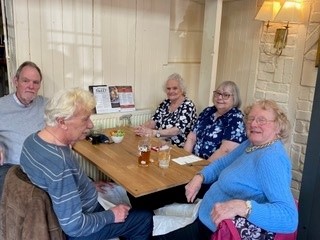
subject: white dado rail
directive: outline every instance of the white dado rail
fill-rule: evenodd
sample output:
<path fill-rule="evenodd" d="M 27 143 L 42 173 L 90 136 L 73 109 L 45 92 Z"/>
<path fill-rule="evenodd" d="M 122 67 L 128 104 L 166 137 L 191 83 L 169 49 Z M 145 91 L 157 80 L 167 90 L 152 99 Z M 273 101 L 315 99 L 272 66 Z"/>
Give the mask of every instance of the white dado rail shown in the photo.
<path fill-rule="evenodd" d="M 138 110 L 125 112 L 120 112 L 101 114 L 95 114 L 91 116 L 91 118 L 96 128 L 109 128 L 128 125 L 135 126 L 142 124 L 151 118 L 151 117 L 155 110 L 147 109 Z M 100 180 L 105 180 L 109 178 L 101 172 L 97 167 L 81 156 L 76 153 L 76 155 L 79 161 L 80 166 L 84 169 L 85 173 L 95 181 Z"/>

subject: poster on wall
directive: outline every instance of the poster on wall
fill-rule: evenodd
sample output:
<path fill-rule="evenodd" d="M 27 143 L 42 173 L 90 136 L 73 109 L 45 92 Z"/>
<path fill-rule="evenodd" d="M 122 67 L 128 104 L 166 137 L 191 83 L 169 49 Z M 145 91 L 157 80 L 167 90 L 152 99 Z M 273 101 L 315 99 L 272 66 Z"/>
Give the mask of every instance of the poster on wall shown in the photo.
<path fill-rule="evenodd" d="M 95 111 L 97 114 L 126 111 L 131 111 L 135 110 L 134 98 L 132 88 L 132 86 L 117 86 L 97 85 L 90 85 L 89 89 L 95 97 L 96 101 L 96 106 Z"/>
<path fill-rule="evenodd" d="M 120 105 L 121 111 L 131 111 L 135 110 L 134 97 L 133 93 L 132 86 L 116 86 L 119 98 Z"/>

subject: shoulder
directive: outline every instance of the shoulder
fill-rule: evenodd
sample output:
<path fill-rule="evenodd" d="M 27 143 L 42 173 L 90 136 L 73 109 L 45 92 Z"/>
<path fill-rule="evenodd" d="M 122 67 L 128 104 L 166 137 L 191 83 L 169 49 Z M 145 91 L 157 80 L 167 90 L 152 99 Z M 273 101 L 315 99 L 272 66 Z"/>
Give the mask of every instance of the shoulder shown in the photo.
<path fill-rule="evenodd" d="M 265 168 L 271 168 L 284 167 L 291 168 L 291 161 L 289 156 L 281 140 L 279 140 L 270 146 L 264 149 L 264 150 L 261 154 L 259 164 L 260 164 Z"/>
<path fill-rule="evenodd" d="M 35 100 L 36 100 L 37 103 L 41 105 L 45 105 L 48 101 L 49 99 L 43 96 L 39 95 L 38 95 Z"/>
<path fill-rule="evenodd" d="M 190 100 L 189 99 L 185 99 L 182 104 L 181 104 L 179 108 L 185 110 L 186 110 L 191 113 L 195 113 L 196 112 L 196 108 L 194 103 Z"/>
<path fill-rule="evenodd" d="M 190 106 L 195 106 L 194 102 L 190 99 L 189 98 L 185 98 L 184 102 L 182 103 Z"/>
<path fill-rule="evenodd" d="M 228 114 L 236 117 L 240 117 L 243 118 L 243 114 L 241 110 L 235 107 L 231 109 L 228 113 Z"/>
<path fill-rule="evenodd" d="M 215 111 L 216 113 L 216 108 L 213 106 L 209 106 L 211 107 L 207 107 L 199 114 L 202 115 L 208 115 L 209 114 L 210 115 L 214 113 Z"/>
<path fill-rule="evenodd" d="M 237 108 L 232 108 L 232 109 L 228 111 L 228 112 L 223 115 L 225 119 L 229 119 L 233 121 L 236 120 L 234 121 L 239 121 L 239 120 L 243 121 L 244 116 L 242 112 Z"/>
<path fill-rule="evenodd" d="M 162 101 L 159 105 L 159 107 L 165 106 L 170 104 L 170 100 L 168 99 L 166 99 Z"/>
<path fill-rule="evenodd" d="M 6 95 L 0 98 L 0 104 L 6 104 L 10 102 L 14 102 L 13 93 L 12 94 Z"/>

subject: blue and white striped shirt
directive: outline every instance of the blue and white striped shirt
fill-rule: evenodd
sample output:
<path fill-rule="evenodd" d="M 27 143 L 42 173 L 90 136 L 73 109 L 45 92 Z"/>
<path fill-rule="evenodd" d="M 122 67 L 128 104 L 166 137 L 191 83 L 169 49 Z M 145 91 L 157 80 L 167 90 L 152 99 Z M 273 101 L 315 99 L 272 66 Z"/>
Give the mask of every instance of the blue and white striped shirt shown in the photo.
<path fill-rule="evenodd" d="M 37 133 L 33 133 L 25 141 L 23 146 L 20 160 L 22 169 L 28 176 L 33 183 L 47 192 L 50 196 L 53 204 L 53 208 L 56 215 L 63 230 L 67 235 L 76 237 L 89 235 L 100 230 L 106 225 L 114 222 L 114 215 L 111 210 L 99 212 L 93 212 L 98 205 L 96 188 L 80 167 L 76 159 L 72 149 L 66 146 L 59 146 L 47 143 L 40 138 Z"/>

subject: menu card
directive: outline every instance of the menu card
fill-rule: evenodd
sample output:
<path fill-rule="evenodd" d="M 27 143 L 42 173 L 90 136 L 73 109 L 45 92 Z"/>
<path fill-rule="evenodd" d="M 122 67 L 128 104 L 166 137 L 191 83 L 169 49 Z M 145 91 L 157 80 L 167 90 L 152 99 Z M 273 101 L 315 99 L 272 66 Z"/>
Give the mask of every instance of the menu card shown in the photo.
<path fill-rule="evenodd" d="M 93 85 L 88 88 L 92 92 L 95 97 L 96 101 L 96 106 L 95 110 L 97 114 L 113 112 L 130 111 L 135 110 L 134 97 L 132 89 L 132 86 L 117 86 L 97 85 Z"/>

